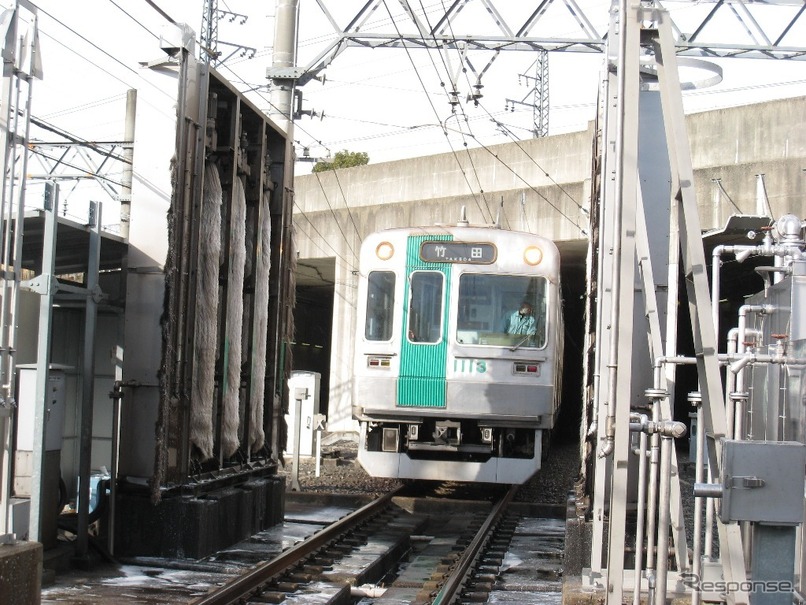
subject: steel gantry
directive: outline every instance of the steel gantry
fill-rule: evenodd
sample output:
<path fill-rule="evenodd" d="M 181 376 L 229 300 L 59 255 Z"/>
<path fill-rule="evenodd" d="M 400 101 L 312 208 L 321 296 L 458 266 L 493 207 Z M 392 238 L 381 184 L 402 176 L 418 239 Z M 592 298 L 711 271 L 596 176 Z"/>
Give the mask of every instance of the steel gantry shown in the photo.
<path fill-rule="evenodd" d="M 675 368 L 681 364 L 697 365 L 701 424 L 711 476 L 718 477 L 722 470 L 722 450 L 727 424 L 701 232 L 682 102 L 679 67 L 687 64 L 713 71 L 711 82 L 720 80 L 720 69 L 702 58 L 744 58 L 802 61 L 806 56 L 806 4 L 801 0 L 761 2 L 738 0 L 675 3 L 614 1 L 608 8 L 569 0 L 542 0 L 513 16 L 511 4 L 499 10 L 493 0 L 459 0 L 428 9 L 405 0 L 394 3 L 370 0 L 348 15 L 336 17 L 324 0 L 315 1 L 334 31 L 332 39 L 306 66 L 285 65 L 266 72 L 278 84 L 301 86 L 318 77 L 347 48 L 389 48 L 426 49 L 458 55 L 465 64 L 475 51 L 496 52 L 482 70 L 471 69 L 479 80 L 502 50 L 603 53 L 606 61 L 597 130 L 599 156 L 595 157 L 592 236 L 589 270 L 597 286 L 589 307 L 590 354 L 584 423 L 593 452 L 589 457 L 589 516 L 592 527 L 590 565 L 585 572 L 589 584 L 605 591 L 607 604 L 622 605 L 629 590 L 635 605 L 645 598 L 657 605 L 665 604 L 669 592 L 681 589 L 681 575 L 692 572 L 703 578 L 702 524 L 695 526 L 693 554 L 688 547 L 673 441 L 684 434 L 685 426 L 673 419 Z M 711 572 L 736 589 L 715 598 L 732 603 L 748 603 L 743 537 L 737 524 L 707 517 L 718 528 L 719 557 L 706 547 L 705 556 L 719 568 Z M 690 359 L 677 356 L 678 275 L 684 274 L 695 353 Z M 471 5 L 481 6 L 490 19 L 460 20 Z M 551 17 L 563 14 L 571 28 L 548 28 Z M 702 593 L 692 590 L 692 599 L 696 604 Z M 633 569 L 626 570 L 631 550 Z"/>
<path fill-rule="evenodd" d="M 635 604 L 646 591 L 657 605 L 667 599 L 669 535 L 674 539 L 678 575 L 691 569 L 682 516 L 673 440 L 685 434 L 685 426 L 674 420 L 670 402 L 674 395 L 674 375 L 665 363 L 676 361 L 678 255 L 683 258 L 705 422 L 711 470 L 720 469 L 719 441 L 725 434 L 725 416 L 703 247 L 691 165 L 671 23 L 665 10 L 654 6 L 629 6 L 623 1 L 614 12 L 608 44 L 608 73 L 604 86 L 601 125 L 603 152 L 597 242 L 597 324 L 589 329 L 597 344 L 593 359 L 590 419 L 597 452 L 593 500 L 593 543 L 589 581 L 606 592 L 607 603 L 622 603 L 624 591 L 631 588 Z M 723 579 L 741 586 L 745 579 L 742 544 L 737 526 L 718 522 Z M 641 432 L 637 469 L 631 449 L 630 431 Z M 665 162 L 642 163 L 654 146 L 661 147 Z M 628 510 L 635 506 L 639 512 L 634 536 L 627 529 Z M 625 571 L 625 544 L 634 545 L 634 570 Z M 737 590 L 729 596 L 737 602 L 747 602 L 747 594 Z M 638 497 L 630 492 L 637 475 Z M 652 270 L 669 266 L 669 271 L 662 275 Z M 646 416 L 635 411 L 648 408 Z"/>
<path fill-rule="evenodd" d="M 447 58 L 451 52 L 459 54 L 459 61 L 477 76 L 476 87 L 501 51 L 605 53 L 609 20 L 606 3 L 571 0 L 546 0 L 524 3 L 505 3 L 492 0 L 457 0 L 429 6 L 407 0 L 392 2 L 373 0 L 347 6 L 322 0 L 316 0 L 316 5 L 332 30 L 315 57 L 305 65 L 275 65 L 267 70 L 267 76 L 281 86 L 293 81 L 298 88 L 315 79 L 321 79 L 322 72 L 347 48 L 394 48 L 439 50 Z M 717 58 L 748 58 L 806 60 L 806 19 L 803 0 L 707 0 L 703 2 L 668 2 L 674 52 L 679 56 Z M 476 70 L 471 61 L 477 52 L 491 53 L 484 68 Z M 548 78 L 542 78 L 536 99 L 549 98 Z M 665 8 L 659 0 L 647 0 L 640 5 Z M 548 115 L 544 111 L 536 122 L 539 131 Z M 284 9 L 287 2 L 278 1 L 278 11 Z M 473 19 L 464 18 L 476 8 Z M 469 90 L 468 99 L 475 98 Z"/>

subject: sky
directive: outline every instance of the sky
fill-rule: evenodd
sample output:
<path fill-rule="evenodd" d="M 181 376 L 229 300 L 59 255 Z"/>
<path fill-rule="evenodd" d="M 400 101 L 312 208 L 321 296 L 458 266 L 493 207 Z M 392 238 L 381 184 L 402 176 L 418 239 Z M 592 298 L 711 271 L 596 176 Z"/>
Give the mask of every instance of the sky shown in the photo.
<path fill-rule="evenodd" d="M 304 110 L 316 112 L 298 119 L 293 135 L 298 155 L 321 159 L 343 150 L 368 153 L 371 163 L 449 152 L 532 137 L 533 111 L 527 104 L 516 104 L 514 112 L 507 109 L 507 99 L 529 100 L 535 59 L 532 53 L 517 51 L 500 53 L 484 76 L 483 96 L 478 105 L 464 100 L 476 78 L 458 73 L 460 105 L 453 110 L 448 100 L 449 73 L 457 73 L 458 57 L 419 50 L 349 48 L 324 71 L 324 82 L 312 81 L 302 88 Z M 159 35 L 168 22 L 155 5 L 177 22 L 184 22 L 199 33 L 204 0 L 82 0 L 80 4 L 61 0 L 37 0 L 44 79 L 33 86 L 32 115 L 86 140 L 106 141 L 123 139 L 126 89 L 141 88 L 170 105 L 170 99 L 143 79 L 140 63 L 160 57 Z M 220 73 L 268 113 L 270 96 L 265 70 L 271 65 L 275 0 L 219 0 L 219 9 L 228 13 L 219 23 L 219 49 L 228 60 L 218 67 Z M 806 94 L 806 61 L 732 60 L 719 60 L 725 75 L 716 87 L 683 93 L 684 107 L 690 112 Z M 584 130 L 595 114 L 604 56 L 594 53 L 549 53 L 549 134 Z M 301 0 L 297 65 L 307 65 L 334 36 L 315 0 Z M 366 24 L 367 31 L 391 31 L 392 21 L 404 31 L 411 31 L 398 2 L 386 2 Z M 329 0 L 324 3 L 339 23 L 344 24 L 365 0 Z M 588 14 L 600 16 L 593 24 L 601 32 L 607 29 L 609 1 L 578 0 Z M 562 11 L 543 22 L 556 35 L 574 35 L 575 23 Z M 455 31 L 491 18 L 472 1 L 455 25 Z M 513 3 L 498 1 L 497 5 L 512 26 L 536 3 Z M 669 2 L 681 19 L 708 8 L 705 2 Z M 430 18 L 442 12 L 445 0 L 417 1 L 412 6 L 426 8 Z M 479 51 L 469 55 L 475 68 L 482 69 L 492 55 Z M 296 174 L 308 174 L 313 163 L 298 161 Z M 32 136 L 53 141 L 53 134 L 32 129 Z M 491 21 L 483 27 L 498 34 Z M 254 50 L 240 52 L 234 43 Z M 0 5 L 9 6 L 11 0 L 0 0 Z"/>

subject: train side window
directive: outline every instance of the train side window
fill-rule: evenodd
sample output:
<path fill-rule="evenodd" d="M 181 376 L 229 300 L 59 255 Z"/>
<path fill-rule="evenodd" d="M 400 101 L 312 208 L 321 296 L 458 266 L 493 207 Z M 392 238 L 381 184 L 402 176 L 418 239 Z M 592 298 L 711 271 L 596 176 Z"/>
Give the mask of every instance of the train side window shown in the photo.
<path fill-rule="evenodd" d="M 386 341 L 391 340 L 394 317 L 394 301 L 395 273 L 387 271 L 374 271 L 369 274 L 368 279 L 365 336 L 367 340 L 376 341 Z"/>
<path fill-rule="evenodd" d="M 440 341 L 442 332 L 443 300 L 443 273 L 434 271 L 416 271 L 410 275 L 410 303 L 407 332 L 409 340 L 414 342 L 435 343 Z"/>

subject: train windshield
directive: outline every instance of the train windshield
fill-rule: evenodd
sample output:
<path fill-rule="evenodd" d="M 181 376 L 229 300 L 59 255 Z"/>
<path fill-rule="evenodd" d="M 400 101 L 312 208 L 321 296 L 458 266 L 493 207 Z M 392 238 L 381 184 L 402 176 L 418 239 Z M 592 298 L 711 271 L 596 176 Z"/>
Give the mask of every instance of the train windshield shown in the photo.
<path fill-rule="evenodd" d="M 394 301 L 395 273 L 387 271 L 374 271 L 369 274 L 368 281 L 367 302 L 365 328 L 365 336 L 367 340 L 376 341 L 387 341 L 391 339 L 394 316 Z"/>
<path fill-rule="evenodd" d="M 456 339 L 458 343 L 495 346 L 543 348 L 546 344 L 546 315 L 548 284 L 546 277 L 465 273 L 460 277 Z"/>

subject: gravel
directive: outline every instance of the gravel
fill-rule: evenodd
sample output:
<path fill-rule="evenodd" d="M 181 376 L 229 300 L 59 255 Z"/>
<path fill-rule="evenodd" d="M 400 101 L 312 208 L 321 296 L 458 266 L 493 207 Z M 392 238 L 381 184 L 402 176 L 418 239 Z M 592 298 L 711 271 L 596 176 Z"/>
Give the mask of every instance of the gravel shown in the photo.
<path fill-rule="evenodd" d="M 357 461 L 357 442 L 350 435 L 325 435 L 323 442 L 319 477 L 315 472 L 315 457 L 300 457 L 299 483 L 301 492 L 322 493 L 381 495 L 401 485 L 399 480 L 370 477 Z M 579 463 L 579 448 L 576 442 L 571 441 L 553 444 L 549 457 L 540 471 L 523 486 L 518 497 L 518 501 L 539 504 L 564 505 L 578 473 Z M 287 454 L 284 466 L 280 467 L 278 474 L 286 477 L 287 492 L 292 490 L 292 478 L 293 456 Z"/>

